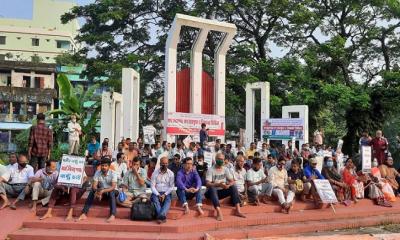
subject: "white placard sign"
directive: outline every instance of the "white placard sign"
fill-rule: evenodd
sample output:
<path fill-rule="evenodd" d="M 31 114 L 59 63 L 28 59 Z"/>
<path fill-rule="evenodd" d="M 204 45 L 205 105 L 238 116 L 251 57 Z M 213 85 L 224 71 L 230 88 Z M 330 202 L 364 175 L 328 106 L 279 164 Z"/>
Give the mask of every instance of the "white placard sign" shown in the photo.
<path fill-rule="evenodd" d="M 342 173 L 343 167 L 344 169 L 344 164 L 343 162 L 344 158 L 343 153 L 340 153 L 336 155 L 337 171 L 340 173 Z"/>
<path fill-rule="evenodd" d="M 370 146 L 362 146 L 361 148 L 361 152 L 362 168 L 362 172 L 365 173 L 370 173 L 371 171 L 372 152 L 372 147 Z"/>
<path fill-rule="evenodd" d="M 236 141 L 227 141 L 227 144 L 231 144 L 232 148 L 236 148 Z"/>
<path fill-rule="evenodd" d="M 263 141 L 262 143 L 262 141 L 258 141 L 257 144 L 257 150 L 261 150 L 262 148 Z"/>
<path fill-rule="evenodd" d="M 151 125 L 147 126 L 143 126 L 143 133 L 144 139 L 143 137 L 144 144 L 155 144 L 155 133 L 156 129 Z"/>
<path fill-rule="evenodd" d="M 187 136 L 183 141 L 184 144 L 186 148 L 189 148 L 190 143 L 192 142 L 192 138 L 189 136 Z"/>
<path fill-rule="evenodd" d="M 203 152 L 204 158 L 204 163 L 205 161 L 208 165 L 208 167 L 211 167 L 212 166 L 213 158 L 213 153 L 211 152 L 205 151 Z"/>
<path fill-rule="evenodd" d="M 85 168 L 85 159 L 84 157 L 68 155 L 65 154 L 62 156 L 62 160 L 57 184 L 72 187 L 81 187 L 82 185 Z"/>
<path fill-rule="evenodd" d="M 319 179 L 314 179 L 313 181 L 319 196 L 320 196 L 322 203 L 337 203 L 338 201 L 329 181 L 330 180 L 323 179 L 325 180 Z"/>
<path fill-rule="evenodd" d="M 323 166 L 324 158 L 323 156 L 322 156 L 316 156 L 315 158 L 317 161 L 317 167 L 316 167 L 321 174 Z"/>

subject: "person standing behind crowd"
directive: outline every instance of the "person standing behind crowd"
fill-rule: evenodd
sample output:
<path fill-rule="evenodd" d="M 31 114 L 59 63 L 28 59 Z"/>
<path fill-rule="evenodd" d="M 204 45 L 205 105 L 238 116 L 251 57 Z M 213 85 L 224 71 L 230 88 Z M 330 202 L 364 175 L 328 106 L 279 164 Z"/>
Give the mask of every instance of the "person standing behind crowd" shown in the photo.
<path fill-rule="evenodd" d="M 201 124 L 201 129 L 199 133 L 200 137 L 200 144 L 203 149 L 204 147 L 204 143 L 207 142 L 208 142 L 208 129 L 206 129 L 206 124 L 204 123 Z"/>
<path fill-rule="evenodd" d="M 69 153 L 67 154 L 73 154 L 77 155 L 79 154 L 80 140 L 80 135 L 82 134 L 80 125 L 77 121 L 77 116 L 74 114 L 72 114 L 70 118 L 71 118 L 71 120 L 68 124 L 68 132 L 69 132 L 68 136 L 69 148 Z"/>
<path fill-rule="evenodd" d="M 160 168 L 156 169 L 153 173 L 151 180 L 151 191 L 152 189 L 151 201 L 153 202 L 156 212 L 157 224 L 166 223 L 166 217 L 170 207 L 172 195 L 171 194 L 175 184 L 175 180 L 174 173 L 168 169 L 168 157 L 161 157 L 160 162 Z"/>
<path fill-rule="evenodd" d="M 370 146 L 371 144 L 372 139 L 369 135 L 367 131 L 363 131 L 362 134 L 362 135 L 359 141 L 360 147 L 363 146 Z"/>
<path fill-rule="evenodd" d="M 378 162 L 379 165 L 383 164 L 386 158 L 386 152 L 388 148 L 388 142 L 386 138 L 384 138 L 381 130 L 377 130 L 379 131 L 376 131 L 376 136 L 375 138 L 371 140 L 370 145 L 372 146 L 374 158 L 376 158 Z"/>
<path fill-rule="evenodd" d="M 51 150 L 53 143 L 53 136 L 52 132 L 49 128 L 45 126 L 45 116 L 42 112 L 37 115 L 37 125 L 31 127 L 28 142 L 28 157 L 30 160 L 30 164 L 35 171 L 40 168 L 44 168 L 46 160 L 50 158 Z"/>
<path fill-rule="evenodd" d="M 324 132 L 322 128 L 318 129 L 314 132 L 314 144 L 317 145 L 322 145 L 323 143 Z"/>

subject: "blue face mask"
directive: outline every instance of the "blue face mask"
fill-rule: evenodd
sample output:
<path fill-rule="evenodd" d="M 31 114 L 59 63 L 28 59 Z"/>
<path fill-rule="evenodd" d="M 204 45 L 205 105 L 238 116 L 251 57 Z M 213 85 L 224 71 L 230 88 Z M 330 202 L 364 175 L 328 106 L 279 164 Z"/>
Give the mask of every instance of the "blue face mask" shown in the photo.
<path fill-rule="evenodd" d="M 327 161 L 326 166 L 330 168 L 333 167 L 334 163 L 333 165 L 333 161 Z"/>

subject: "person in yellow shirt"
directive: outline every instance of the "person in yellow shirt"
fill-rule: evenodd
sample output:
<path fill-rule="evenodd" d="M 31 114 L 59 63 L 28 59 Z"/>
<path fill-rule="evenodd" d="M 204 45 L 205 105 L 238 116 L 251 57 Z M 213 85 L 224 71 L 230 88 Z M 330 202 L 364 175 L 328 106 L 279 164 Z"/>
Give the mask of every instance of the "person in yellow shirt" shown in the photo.
<path fill-rule="evenodd" d="M 250 159 L 254 158 L 254 155 L 257 149 L 256 150 L 256 146 L 254 142 L 253 141 L 250 145 L 250 147 L 247 151 L 246 149 L 246 157 L 247 159 L 252 158 Z"/>

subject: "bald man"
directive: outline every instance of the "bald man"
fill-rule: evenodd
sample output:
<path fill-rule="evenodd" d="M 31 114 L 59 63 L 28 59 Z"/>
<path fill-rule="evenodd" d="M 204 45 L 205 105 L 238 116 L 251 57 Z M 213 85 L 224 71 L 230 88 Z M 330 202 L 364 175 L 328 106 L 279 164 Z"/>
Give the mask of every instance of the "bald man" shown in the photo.
<path fill-rule="evenodd" d="M 171 170 L 168 169 L 168 158 L 163 156 L 160 160 L 160 167 L 153 172 L 151 180 L 151 189 L 152 191 L 151 200 L 154 204 L 156 212 L 157 222 L 159 224 L 166 222 L 166 217 L 170 207 L 171 203 L 171 197 L 172 199 L 171 193 L 174 187 L 174 183 L 175 179 L 174 174 Z"/>

